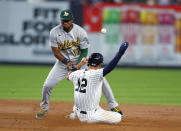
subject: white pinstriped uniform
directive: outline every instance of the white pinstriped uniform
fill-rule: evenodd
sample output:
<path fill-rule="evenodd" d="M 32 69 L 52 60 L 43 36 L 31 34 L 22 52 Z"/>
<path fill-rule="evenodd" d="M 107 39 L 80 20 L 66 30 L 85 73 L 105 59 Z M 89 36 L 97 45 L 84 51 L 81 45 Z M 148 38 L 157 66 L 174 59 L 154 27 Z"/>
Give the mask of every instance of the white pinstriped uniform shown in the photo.
<path fill-rule="evenodd" d="M 103 69 L 99 69 L 95 70 L 91 69 L 92 70 L 83 69 L 71 73 L 69 76 L 69 80 L 71 80 L 74 84 L 74 106 L 73 110 L 75 114 L 80 120 L 80 121 L 95 122 L 115 123 L 116 123 L 120 122 L 122 117 L 119 113 L 110 111 L 103 110 L 99 105 L 100 100 L 102 91 L 103 75 Z"/>

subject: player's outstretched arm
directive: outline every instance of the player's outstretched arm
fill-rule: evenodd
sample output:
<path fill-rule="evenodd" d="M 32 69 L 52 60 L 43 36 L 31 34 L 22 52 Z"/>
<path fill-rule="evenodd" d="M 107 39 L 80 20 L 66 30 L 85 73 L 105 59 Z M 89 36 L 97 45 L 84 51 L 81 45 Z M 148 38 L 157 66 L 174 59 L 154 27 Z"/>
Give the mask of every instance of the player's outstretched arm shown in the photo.
<path fill-rule="evenodd" d="M 127 42 L 123 42 L 125 43 L 122 43 L 120 47 L 118 52 L 117 52 L 115 56 L 109 63 L 105 68 L 104 66 L 103 72 L 103 76 L 105 76 L 106 75 L 114 69 L 121 58 L 125 52 L 129 45 L 129 43 Z"/>

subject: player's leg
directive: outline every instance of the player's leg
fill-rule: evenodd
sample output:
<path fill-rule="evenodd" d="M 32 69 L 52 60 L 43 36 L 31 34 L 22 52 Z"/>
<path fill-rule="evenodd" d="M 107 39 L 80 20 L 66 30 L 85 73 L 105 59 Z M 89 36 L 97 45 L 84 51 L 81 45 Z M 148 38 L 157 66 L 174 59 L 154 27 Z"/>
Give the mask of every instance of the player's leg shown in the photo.
<path fill-rule="evenodd" d="M 107 78 L 103 78 L 103 82 L 102 89 L 103 93 L 105 96 L 109 105 L 109 108 L 113 111 L 118 112 L 122 115 L 123 114 L 121 110 L 119 109 L 118 104 L 116 101 L 110 86 L 106 79 Z"/>
<path fill-rule="evenodd" d="M 72 112 L 69 116 L 70 119 L 74 119 L 77 118 L 82 122 L 87 122 L 90 117 L 89 118 L 90 114 L 90 113 L 86 113 L 85 115 L 85 113 L 81 113 L 81 110 L 79 109 L 74 105 L 73 108 L 73 114 Z M 92 114 L 93 113 L 91 113 L 91 114 Z"/>
<path fill-rule="evenodd" d="M 103 78 L 103 81 L 102 90 L 106 98 L 110 108 L 111 109 L 118 106 L 118 104 L 115 99 L 113 93 L 109 84 L 106 79 L 107 78 Z"/>
<path fill-rule="evenodd" d="M 102 122 L 100 123 L 105 123 L 116 124 L 120 122 L 122 118 L 122 115 L 117 112 L 108 111 L 104 110 L 101 108 L 97 110 L 92 116 L 90 120 L 88 120 L 88 122 L 93 123 Z"/>
<path fill-rule="evenodd" d="M 53 88 L 62 80 L 67 76 L 68 72 L 65 68 L 65 67 L 62 63 L 58 62 L 55 63 L 55 64 L 48 75 L 48 76 L 45 81 L 42 89 L 42 99 L 40 105 L 41 111 L 38 113 L 37 113 L 36 117 L 41 119 L 41 117 L 42 119 L 47 112 L 48 112 L 49 108 L 49 101 L 51 94 Z"/>
<path fill-rule="evenodd" d="M 52 69 L 49 74 L 47 78 L 44 83 L 42 91 L 42 101 L 40 105 L 41 107 L 41 109 L 46 110 L 50 109 L 49 108 L 49 99 L 53 88 L 62 80 L 67 76 L 68 71 L 66 70 L 64 65 L 58 62 L 57 62 Z"/>

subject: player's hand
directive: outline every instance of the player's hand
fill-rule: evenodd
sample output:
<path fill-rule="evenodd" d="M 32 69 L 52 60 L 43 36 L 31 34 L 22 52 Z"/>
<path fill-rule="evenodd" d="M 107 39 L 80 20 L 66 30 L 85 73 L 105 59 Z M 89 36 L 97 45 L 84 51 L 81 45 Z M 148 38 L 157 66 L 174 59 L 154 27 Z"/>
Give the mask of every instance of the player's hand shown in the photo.
<path fill-rule="evenodd" d="M 124 54 L 129 45 L 129 43 L 127 42 L 123 42 L 125 43 L 122 43 L 119 49 L 119 54 Z"/>
<path fill-rule="evenodd" d="M 88 62 L 88 58 L 84 57 L 83 57 L 81 61 L 81 62 L 83 65 L 87 63 Z"/>
<path fill-rule="evenodd" d="M 88 58 L 83 57 L 80 63 L 75 66 L 76 69 L 79 69 L 88 62 Z"/>
<path fill-rule="evenodd" d="M 71 67 L 75 65 L 75 63 L 74 62 L 70 62 L 68 63 L 67 63 L 66 67 L 69 71 Z"/>

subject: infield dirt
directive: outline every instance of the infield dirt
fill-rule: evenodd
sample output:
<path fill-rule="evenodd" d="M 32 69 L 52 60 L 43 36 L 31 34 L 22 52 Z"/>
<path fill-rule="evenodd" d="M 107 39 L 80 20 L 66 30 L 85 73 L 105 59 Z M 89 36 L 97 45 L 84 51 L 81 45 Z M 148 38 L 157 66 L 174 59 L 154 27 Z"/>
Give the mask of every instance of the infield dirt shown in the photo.
<path fill-rule="evenodd" d="M 39 105 L 40 101 L 36 101 L 14 100 L 0 100 L 0 131 L 181 131 L 181 107 L 171 106 L 162 106 L 140 105 L 120 105 L 120 107 L 124 113 L 123 121 L 116 125 L 106 124 L 101 123 L 97 124 L 93 124 L 83 123 L 78 120 L 72 120 L 65 117 L 72 112 L 73 103 L 59 102 L 51 102 L 50 110 L 48 114 L 43 120 L 38 120 L 34 117 L 39 110 Z M 108 110 L 107 104 L 101 104 L 101 107 Z"/>

